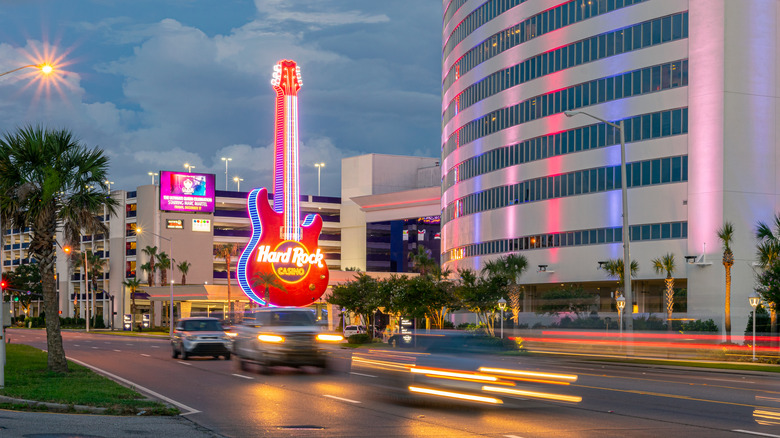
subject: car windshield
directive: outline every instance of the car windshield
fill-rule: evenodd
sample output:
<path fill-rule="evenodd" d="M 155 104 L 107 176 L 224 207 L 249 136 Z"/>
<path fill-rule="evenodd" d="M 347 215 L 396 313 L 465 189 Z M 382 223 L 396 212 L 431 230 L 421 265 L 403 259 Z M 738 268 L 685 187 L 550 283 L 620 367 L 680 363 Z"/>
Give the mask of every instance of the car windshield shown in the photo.
<path fill-rule="evenodd" d="M 309 326 L 315 324 L 314 316 L 313 312 L 305 311 L 289 311 L 279 310 L 281 311 L 265 312 L 259 312 L 255 314 L 254 320 L 261 325 L 270 326 Z"/>
<path fill-rule="evenodd" d="M 222 327 L 218 321 L 214 320 L 191 320 L 189 321 L 184 321 L 182 324 L 182 330 L 187 331 L 222 331 Z"/>

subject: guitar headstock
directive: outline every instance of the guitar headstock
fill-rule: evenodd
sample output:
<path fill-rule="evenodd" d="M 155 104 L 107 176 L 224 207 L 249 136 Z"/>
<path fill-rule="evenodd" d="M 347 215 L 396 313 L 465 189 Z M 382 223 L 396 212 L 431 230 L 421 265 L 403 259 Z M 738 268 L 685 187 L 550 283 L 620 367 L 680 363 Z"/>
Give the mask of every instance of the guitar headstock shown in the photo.
<path fill-rule="evenodd" d="M 300 68 L 293 60 L 282 60 L 274 65 L 272 78 L 271 82 L 272 86 L 282 88 L 285 94 L 295 94 L 301 88 L 302 84 Z"/>

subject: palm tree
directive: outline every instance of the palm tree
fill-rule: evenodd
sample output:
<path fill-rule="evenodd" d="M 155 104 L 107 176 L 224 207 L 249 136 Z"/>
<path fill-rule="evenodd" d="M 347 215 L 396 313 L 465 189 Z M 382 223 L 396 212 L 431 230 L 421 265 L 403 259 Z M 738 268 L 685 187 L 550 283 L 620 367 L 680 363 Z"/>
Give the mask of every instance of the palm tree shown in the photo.
<path fill-rule="evenodd" d="M 766 224 L 760 221 L 757 223 L 756 237 L 759 241 L 757 248 L 757 257 L 760 266 L 765 269 L 780 260 L 780 214 L 776 214 L 774 218 L 774 231 Z M 773 306 L 769 306 L 770 314 L 770 325 L 772 334 L 777 333 L 777 310 L 776 312 L 777 303 Z"/>
<path fill-rule="evenodd" d="M 182 285 L 186 285 L 186 276 L 191 266 L 191 263 L 186 260 L 176 265 L 177 269 L 181 272 L 182 276 L 181 283 Z"/>
<path fill-rule="evenodd" d="M 661 274 L 666 272 L 665 285 L 665 298 L 667 313 L 667 327 L 668 331 L 672 331 L 672 312 L 673 314 L 674 281 L 673 274 L 676 269 L 674 255 L 668 252 L 666 255 L 660 258 L 653 259 L 652 262 L 656 273 Z"/>
<path fill-rule="evenodd" d="M 732 223 L 727 221 L 716 233 L 723 246 L 724 252 L 723 251 L 722 263 L 725 269 L 725 305 L 724 309 L 725 317 L 725 321 L 726 343 L 731 342 L 730 336 L 731 334 L 731 320 L 730 316 L 731 310 L 730 306 L 731 284 L 731 268 L 734 263 L 734 255 L 730 247 L 733 240 L 734 229 Z"/>
<path fill-rule="evenodd" d="M 438 265 L 434 259 L 430 255 L 428 249 L 421 245 L 417 245 L 417 252 L 410 252 L 408 256 L 412 262 L 414 270 L 422 275 L 430 274 Z"/>
<path fill-rule="evenodd" d="M 66 374 L 68 366 L 63 346 L 59 322 L 59 309 L 54 275 L 56 239 L 58 227 L 63 231 L 66 241 L 76 241 L 82 230 L 107 233 L 107 227 L 96 217 L 106 209 L 108 213 L 115 214 L 118 203 L 115 199 L 105 196 L 108 165 L 108 159 L 100 148 L 90 149 L 80 143 L 69 130 L 51 130 L 40 127 L 27 126 L 12 133 L 6 133 L 0 141 L 0 212 L 2 223 L 17 228 L 30 227 L 32 237 L 29 248 L 30 255 L 36 259 L 41 273 L 47 337 L 48 370 Z"/>
<path fill-rule="evenodd" d="M 617 259 L 610 259 L 604 264 L 603 268 L 607 273 L 608 277 L 617 277 L 621 288 L 625 284 L 624 279 L 624 263 L 622 258 Z M 630 277 L 634 277 L 638 271 L 639 267 L 638 262 L 632 259 L 629 269 L 630 269 Z M 626 303 L 626 305 L 634 305 L 631 303 Z"/>
<path fill-rule="evenodd" d="M 135 320 L 136 307 L 135 300 L 136 296 L 136 292 L 142 283 L 136 278 L 132 278 L 124 280 L 123 285 L 130 288 L 131 293 L 130 298 L 131 296 L 131 330 L 133 330 L 133 324 Z"/>
<path fill-rule="evenodd" d="M 513 316 L 512 318 L 517 325 L 518 323 L 522 294 L 517 279 L 528 269 L 528 261 L 526 257 L 520 254 L 509 254 L 498 259 L 486 262 L 482 272 L 483 276 L 487 272 L 489 275 L 501 277 L 507 280 L 507 292 Z"/>
<path fill-rule="evenodd" d="M 155 258 L 157 255 L 158 248 L 155 246 L 147 246 L 141 250 L 145 254 L 149 257 L 148 269 L 143 269 L 147 272 L 148 278 L 147 276 L 148 286 L 153 288 L 155 279 L 154 278 L 157 268 L 155 264 Z"/>
<path fill-rule="evenodd" d="M 142 271 L 146 273 L 147 277 L 148 285 L 150 288 L 152 285 L 152 278 L 153 276 L 152 269 L 149 262 L 148 262 L 139 266 L 139 267 Z"/>
<path fill-rule="evenodd" d="M 100 255 L 88 250 L 87 253 L 87 259 L 89 266 L 89 275 L 91 276 L 92 292 L 92 309 L 96 309 L 95 305 L 96 295 L 98 291 L 98 277 L 102 276 L 102 274 L 105 268 L 107 260 L 100 257 Z M 96 315 L 92 315 L 93 321 L 93 326 L 96 319 Z"/>
<path fill-rule="evenodd" d="M 228 321 L 232 321 L 233 311 L 233 303 L 231 299 L 231 257 L 237 255 L 240 246 L 236 243 L 225 243 L 216 247 L 216 255 L 225 259 L 227 270 L 227 290 L 228 310 L 229 314 Z"/>
<path fill-rule="evenodd" d="M 266 306 L 270 306 L 270 288 L 272 287 L 283 291 L 287 291 L 283 284 L 275 274 L 271 272 L 256 272 L 252 278 L 252 287 L 263 286 L 265 290 L 264 299 Z"/>
<path fill-rule="evenodd" d="M 161 286 L 166 286 L 168 283 L 168 271 L 172 265 L 172 259 L 164 252 L 160 252 L 157 256 L 157 266 L 160 272 Z M 173 271 L 172 273 L 173 277 Z"/>

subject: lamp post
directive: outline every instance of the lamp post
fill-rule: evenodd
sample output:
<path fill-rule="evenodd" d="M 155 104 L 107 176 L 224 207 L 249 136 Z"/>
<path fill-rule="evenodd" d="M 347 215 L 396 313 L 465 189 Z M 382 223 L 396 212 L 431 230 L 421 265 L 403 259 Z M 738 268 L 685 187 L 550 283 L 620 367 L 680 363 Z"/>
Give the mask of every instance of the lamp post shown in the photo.
<path fill-rule="evenodd" d="M 2 298 L 2 294 L 0 291 L 0 388 L 5 387 L 4 370 L 5 372 L 6 352 L 5 346 L 6 342 L 4 319 L 5 316 L 3 311 Z M 50 74 L 54 71 L 54 67 L 50 64 L 44 63 L 42 64 L 34 64 L 26 65 L 1 73 L 0 76 L 4 76 L 21 70 L 27 68 L 35 68 L 40 70 L 45 76 Z M 0 251 L 0 277 L 2 272 L 2 251 Z M 2 246 L 4 236 L 0 233 L 0 246 Z M 0 232 L 2 231 L 2 226 L 0 226 Z"/>
<path fill-rule="evenodd" d="M 155 177 L 158 176 L 158 173 L 154 172 L 148 172 L 148 176 L 149 174 L 151 177 L 152 185 L 155 185 Z"/>
<path fill-rule="evenodd" d="M 192 173 L 192 169 L 196 167 L 194 166 L 192 166 L 188 163 L 184 163 L 184 167 L 188 169 L 188 173 Z"/>
<path fill-rule="evenodd" d="M 236 175 L 233 179 L 233 181 L 237 184 L 237 188 L 236 191 L 239 192 L 240 192 L 240 182 L 243 181 L 244 181 L 244 179 L 237 176 Z"/>
<path fill-rule="evenodd" d="M 752 328 L 753 326 L 752 343 L 752 360 L 756 361 L 755 343 L 756 333 L 756 310 L 758 305 L 760 301 L 760 297 L 755 293 L 749 297 L 749 303 L 753 309 L 753 321 Z"/>
<path fill-rule="evenodd" d="M 502 297 L 502 298 L 498 300 L 498 305 L 501 312 L 501 334 L 500 336 L 502 340 L 503 338 L 503 331 L 504 311 L 508 302 Z"/>
<path fill-rule="evenodd" d="M 220 160 L 225 161 L 226 168 L 225 173 L 225 189 L 226 191 L 229 190 L 228 187 L 228 165 L 229 161 L 232 161 L 232 158 L 224 157 L 223 156 Z"/>
<path fill-rule="evenodd" d="M 626 305 L 626 301 L 625 297 L 621 296 L 620 296 L 616 298 L 616 304 L 618 309 L 619 315 L 619 326 L 620 334 L 622 335 L 623 330 L 622 317 L 623 309 L 624 309 Z"/>
<path fill-rule="evenodd" d="M 174 306 L 173 281 L 170 281 L 170 294 L 169 317 L 169 329 L 171 338 L 173 337 L 174 317 Z M 173 238 L 167 238 L 153 232 L 148 232 L 148 233 L 158 237 L 169 242 L 169 248 L 170 253 L 169 257 L 171 261 L 171 274 L 173 274 L 173 254 L 172 250 L 173 246 Z M 136 235 L 142 234 L 143 230 L 138 226 L 136 229 Z"/>
<path fill-rule="evenodd" d="M 613 123 L 589 113 L 581 111 L 563 111 L 567 117 L 572 117 L 580 114 L 585 115 L 602 122 L 619 130 L 620 135 L 621 155 L 621 181 L 622 203 L 622 237 L 624 253 L 623 258 L 623 263 L 624 271 L 623 275 L 625 300 L 628 304 L 626 329 L 629 333 L 633 331 L 633 302 L 630 276 L 631 272 L 631 265 L 629 239 L 628 205 L 627 189 L 628 183 L 626 173 L 626 153 L 624 129 L 624 122 L 621 120 L 619 124 Z"/>
<path fill-rule="evenodd" d="M 326 166 L 324 162 L 319 162 L 321 163 L 315 163 L 314 166 L 317 167 L 318 171 L 318 195 L 319 197 L 321 193 L 320 189 L 321 185 L 321 169 Z"/>

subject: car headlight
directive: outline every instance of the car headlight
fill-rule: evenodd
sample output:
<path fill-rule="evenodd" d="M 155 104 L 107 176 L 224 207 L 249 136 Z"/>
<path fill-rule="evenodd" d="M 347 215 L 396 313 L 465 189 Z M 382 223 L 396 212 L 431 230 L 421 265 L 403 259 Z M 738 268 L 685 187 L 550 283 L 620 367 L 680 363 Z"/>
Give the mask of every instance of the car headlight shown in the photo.
<path fill-rule="evenodd" d="M 284 338 L 282 336 L 265 334 L 262 334 L 258 335 L 258 340 L 262 342 L 271 343 L 280 343 L 284 342 Z"/>
<path fill-rule="evenodd" d="M 237 333 L 233 332 L 226 332 L 225 335 L 228 339 L 229 338 L 237 337 Z"/>
<path fill-rule="evenodd" d="M 337 334 L 333 334 L 321 333 L 322 334 L 317 334 L 316 338 L 318 341 L 331 342 L 339 342 L 344 340 L 343 336 Z"/>

